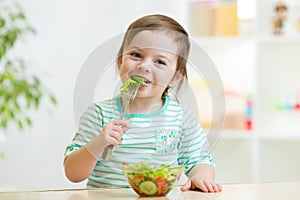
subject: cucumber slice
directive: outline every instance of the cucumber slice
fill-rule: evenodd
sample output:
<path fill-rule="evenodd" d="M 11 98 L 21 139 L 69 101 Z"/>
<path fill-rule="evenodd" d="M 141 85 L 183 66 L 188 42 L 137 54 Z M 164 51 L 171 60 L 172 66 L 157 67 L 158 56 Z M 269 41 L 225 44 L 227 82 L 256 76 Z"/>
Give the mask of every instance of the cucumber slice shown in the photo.
<path fill-rule="evenodd" d="M 150 196 L 156 194 L 158 190 L 158 187 L 156 183 L 152 181 L 144 181 L 140 183 L 139 186 L 140 193 L 142 193 L 148 196 Z"/>

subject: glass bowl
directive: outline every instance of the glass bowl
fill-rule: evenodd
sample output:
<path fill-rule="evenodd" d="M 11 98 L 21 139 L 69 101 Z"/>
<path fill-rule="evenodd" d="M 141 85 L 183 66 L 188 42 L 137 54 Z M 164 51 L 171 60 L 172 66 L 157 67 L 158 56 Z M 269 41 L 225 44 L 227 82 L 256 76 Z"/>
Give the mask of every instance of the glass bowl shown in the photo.
<path fill-rule="evenodd" d="M 132 165 L 126 165 L 128 164 L 123 165 L 123 172 L 129 184 L 134 191 L 141 197 L 147 197 L 166 196 L 173 188 L 176 184 L 184 170 L 184 166 L 171 167 L 168 165 L 153 166 L 148 163 L 140 163 Z"/>

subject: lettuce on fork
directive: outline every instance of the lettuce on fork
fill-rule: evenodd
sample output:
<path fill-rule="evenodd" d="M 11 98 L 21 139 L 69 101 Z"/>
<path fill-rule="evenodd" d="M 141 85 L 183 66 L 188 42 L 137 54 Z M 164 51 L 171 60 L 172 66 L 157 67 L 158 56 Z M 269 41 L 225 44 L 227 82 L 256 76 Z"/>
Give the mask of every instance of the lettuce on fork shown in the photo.
<path fill-rule="evenodd" d="M 122 86 L 121 87 L 121 95 L 122 97 L 124 93 L 128 92 L 129 88 L 129 87 L 131 84 L 140 85 L 138 86 L 142 85 L 146 86 L 146 82 L 144 78 L 138 76 L 134 76 L 126 80 Z"/>

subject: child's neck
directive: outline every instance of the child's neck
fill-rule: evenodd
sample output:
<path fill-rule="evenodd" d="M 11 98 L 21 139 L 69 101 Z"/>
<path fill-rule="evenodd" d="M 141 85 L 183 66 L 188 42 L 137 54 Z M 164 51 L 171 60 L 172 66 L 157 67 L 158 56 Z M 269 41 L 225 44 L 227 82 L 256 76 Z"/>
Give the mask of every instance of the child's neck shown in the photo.
<path fill-rule="evenodd" d="M 151 97 L 153 98 L 136 98 L 129 106 L 129 113 L 135 113 L 148 114 L 153 113 L 159 110 L 163 107 L 164 103 L 164 99 L 155 97 Z"/>

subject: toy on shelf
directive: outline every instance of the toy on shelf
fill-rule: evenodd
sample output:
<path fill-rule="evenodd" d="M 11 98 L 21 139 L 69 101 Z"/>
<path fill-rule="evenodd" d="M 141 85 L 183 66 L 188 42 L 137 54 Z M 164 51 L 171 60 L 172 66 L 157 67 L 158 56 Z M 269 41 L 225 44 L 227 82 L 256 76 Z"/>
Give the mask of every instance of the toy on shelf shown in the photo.
<path fill-rule="evenodd" d="M 238 13 L 237 0 L 196 0 L 191 2 L 190 10 L 191 30 L 191 34 L 195 36 L 234 36 L 238 35 Z"/>
<path fill-rule="evenodd" d="M 275 13 L 274 12 L 273 23 L 273 33 L 276 35 L 280 35 L 284 33 L 284 28 L 286 23 L 287 17 L 287 13 L 288 9 L 287 5 L 282 2 L 278 2 L 280 3 L 277 3 L 274 9 Z"/>
<path fill-rule="evenodd" d="M 224 129 L 237 130 L 252 130 L 253 107 L 253 100 L 252 95 L 243 93 L 236 91 L 231 90 L 227 90 L 226 92 L 225 90 L 226 108 L 224 124 Z"/>
<path fill-rule="evenodd" d="M 300 91 L 298 91 L 298 92 L 286 95 L 282 98 L 279 98 L 284 100 L 282 100 L 277 102 L 276 104 L 276 108 L 281 111 L 292 111 L 292 110 L 296 111 L 300 111 Z"/>
<path fill-rule="evenodd" d="M 296 23 L 295 21 L 296 25 L 296 29 L 299 34 L 300 32 L 300 6 L 295 9 L 296 11 Z"/>
<path fill-rule="evenodd" d="M 246 130 L 252 130 L 252 119 L 253 115 L 252 117 L 253 113 L 252 115 L 253 107 L 253 102 L 252 97 L 251 95 L 247 95 L 246 100 L 246 109 L 245 114 L 246 112 L 245 116 L 246 114 L 245 119 L 245 126 Z"/>

